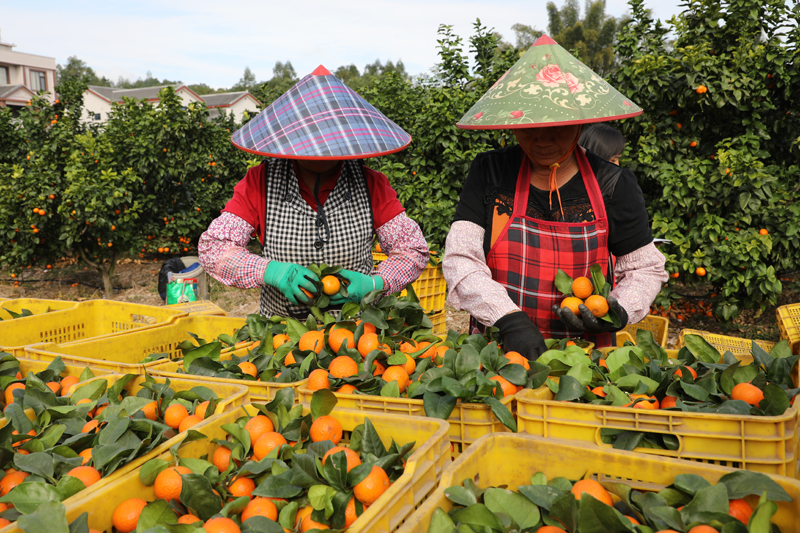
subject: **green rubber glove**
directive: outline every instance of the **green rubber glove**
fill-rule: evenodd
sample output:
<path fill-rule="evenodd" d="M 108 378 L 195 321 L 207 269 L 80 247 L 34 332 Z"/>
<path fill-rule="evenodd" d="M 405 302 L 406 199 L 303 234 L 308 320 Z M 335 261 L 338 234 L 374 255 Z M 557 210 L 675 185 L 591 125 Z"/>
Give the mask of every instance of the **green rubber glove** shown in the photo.
<path fill-rule="evenodd" d="M 300 265 L 292 263 L 285 263 L 272 260 L 271 259 L 264 274 L 264 282 L 268 285 L 276 288 L 281 291 L 284 295 L 292 304 L 297 305 L 308 303 L 309 299 L 302 289 L 304 288 L 312 294 L 317 290 L 313 282 L 319 280 L 317 276 L 310 270 Z"/>
<path fill-rule="evenodd" d="M 383 278 L 379 276 L 372 276 L 353 271 L 343 269 L 337 273 L 351 282 L 347 288 L 348 296 L 344 297 L 336 296 L 331 299 L 331 304 L 338 305 L 348 301 L 358 303 L 370 292 L 374 290 L 383 290 L 384 286 Z"/>

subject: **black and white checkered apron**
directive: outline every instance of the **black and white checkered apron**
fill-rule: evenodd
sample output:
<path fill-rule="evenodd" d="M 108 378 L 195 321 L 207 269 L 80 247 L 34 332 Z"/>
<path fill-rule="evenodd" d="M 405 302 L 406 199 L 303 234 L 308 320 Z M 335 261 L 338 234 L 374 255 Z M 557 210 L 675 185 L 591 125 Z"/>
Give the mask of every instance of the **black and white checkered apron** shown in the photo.
<path fill-rule="evenodd" d="M 368 274 L 374 269 L 371 251 L 374 231 L 371 200 L 361 161 L 357 160 L 344 161 L 339 180 L 323 205 L 315 212 L 300 195 L 299 184 L 290 159 L 273 159 L 263 163 L 266 195 L 263 252 L 264 258 L 306 266 L 313 263 L 324 263 L 330 266 L 341 265 L 346 269 Z M 261 290 L 260 313 L 268 317 L 275 315 L 306 318 L 310 311 L 308 306 L 294 306 L 277 288 L 266 286 Z"/>

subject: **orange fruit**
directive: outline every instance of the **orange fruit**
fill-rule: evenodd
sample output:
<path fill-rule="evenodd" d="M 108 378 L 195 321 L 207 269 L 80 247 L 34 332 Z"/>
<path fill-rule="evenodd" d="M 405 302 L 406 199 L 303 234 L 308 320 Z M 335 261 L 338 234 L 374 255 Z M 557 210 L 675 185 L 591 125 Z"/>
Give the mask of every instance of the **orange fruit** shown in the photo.
<path fill-rule="evenodd" d="M 92 448 L 87 448 L 79 453 L 78 456 L 82 457 L 83 458 L 82 465 L 86 465 L 92 458 Z"/>
<path fill-rule="evenodd" d="M 296 360 L 293 354 L 294 353 L 290 353 L 285 356 L 283 363 L 285 367 L 296 363 Z"/>
<path fill-rule="evenodd" d="M 253 446 L 253 453 L 257 460 L 260 460 L 267 456 L 273 450 L 285 444 L 288 444 L 285 438 L 281 434 L 274 432 L 267 432 L 260 436 Z"/>
<path fill-rule="evenodd" d="M 509 359 L 512 364 L 517 364 L 523 366 L 526 370 L 530 370 L 530 365 L 527 359 L 519 353 L 514 351 L 510 351 L 505 354 L 505 358 Z"/>
<path fill-rule="evenodd" d="M 203 421 L 203 418 L 197 415 L 189 415 L 182 420 L 177 431 L 182 432 L 187 430 L 193 426 Z"/>
<path fill-rule="evenodd" d="M 303 518 L 300 525 L 300 529 L 301 533 L 305 533 L 305 532 L 313 529 L 317 529 L 321 530 L 326 529 L 331 529 L 328 525 L 320 523 L 314 521 L 309 514 Z"/>
<path fill-rule="evenodd" d="M 242 522 L 254 516 L 262 516 L 274 521 L 278 521 L 278 513 L 276 505 L 268 498 L 260 497 L 256 497 L 249 502 L 242 512 L 241 517 Z"/>
<path fill-rule="evenodd" d="M 99 424 L 100 424 L 98 420 L 92 420 L 84 424 L 84 425 L 81 431 L 83 433 L 88 433 L 95 432 L 98 428 Z"/>
<path fill-rule="evenodd" d="M 12 523 L 7 519 L 3 518 L 0 518 L 0 527 L 3 527 L 8 525 Z M 91 531 L 89 532 L 91 533 Z"/>
<path fill-rule="evenodd" d="M 635 404 L 634 406 L 633 402 L 623 405 L 623 407 L 627 407 L 632 405 L 634 408 L 645 409 L 659 409 L 659 403 L 655 396 L 649 396 L 645 394 L 631 394 L 630 397 L 631 400 L 641 399 L 650 400 L 654 400 L 653 402 L 647 401 L 642 401 Z"/>
<path fill-rule="evenodd" d="M 697 377 L 697 373 L 693 368 L 689 367 L 687 367 L 689 371 L 693 378 L 694 379 L 698 378 Z M 679 369 L 675 370 L 674 375 L 677 375 L 678 377 L 682 377 L 682 371 L 679 367 Z"/>
<path fill-rule="evenodd" d="M 388 489 L 390 482 L 388 476 L 382 468 L 378 466 L 374 466 L 368 476 L 354 487 L 354 493 L 356 498 L 364 504 L 371 505 Z"/>
<path fill-rule="evenodd" d="M 313 351 L 318 354 L 324 348 L 324 332 L 315 330 L 313 331 L 308 331 L 301 336 L 298 346 L 301 351 Z"/>
<path fill-rule="evenodd" d="M 220 472 L 224 472 L 229 467 L 231 459 L 231 450 L 223 446 L 219 446 L 214 452 L 212 456 L 212 464 L 214 464 Z"/>
<path fill-rule="evenodd" d="M 80 479 L 86 487 L 88 487 L 100 480 L 102 476 L 98 470 L 90 466 L 79 466 L 70 470 L 67 475 Z"/>
<path fill-rule="evenodd" d="M 61 388 L 61 384 L 56 382 L 48 382 L 46 385 L 49 387 L 54 394 L 58 394 L 60 392 Z"/>
<path fill-rule="evenodd" d="M 69 392 L 71 387 L 79 382 L 79 378 L 75 376 L 67 376 L 61 380 L 61 396 L 65 396 Z"/>
<path fill-rule="evenodd" d="M 331 331 L 328 337 L 328 343 L 333 353 L 338 353 L 342 345 L 346 342 L 347 348 L 354 349 L 356 345 L 353 332 L 343 328 L 339 328 Z"/>
<path fill-rule="evenodd" d="M 695 271 L 696 275 L 702 277 L 706 275 L 706 269 L 702 267 L 698 267 Z"/>
<path fill-rule="evenodd" d="M 323 285 L 323 293 L 329 296 L 333 296 L 339 292 L 341 286 L 341 282 L 337 277 L 332 275 L 329 275 L 324 277 L 320 280 Z"/>
<path fill-rule="evenodd" d="M 634 525 L 640 525 L 640 522 L 635 518 L 629 515 L 625 515 L 626 518 Z"/>
<path fill-rule="evenodd" d="M 347 356 L 338 356 L 332 360 L 328 368 L 330 376 L 337 378 L 351 377 L 358 375 L 358 364 L 351 358 Z"/>
<path fill-rule="evenodd" d="M 348 503 L 346 507 L 345 514 L 345 528 L 349 528 L 358 518 L 356 509 L 355 500 L 354 496 Z"/>
<path fill-rule="evenodd" d="M 8 494 L 12 489 L 22 483 L 25 478 L 29 475 L 27 472 L 15 471 L 6 474 L 0 481 L 0 496 L 4 496 Z"/>
<path fill-rule="evenodd" d="M 188 411 L 181 403 L 171 403 L 164 413 L 164 418 L 165 424 L 174 429 L 178 429 L 181 423 L 188 415 Z"/>
<path fill-rule="evenodd" d="M 753 512 L 752 507 L 743 499 L 733 499 L 729 501 L 729 515 L 737 519 L 747 525 Z"/>
<path fill-rule="evenodd" d="M 585 303 L 581 299 L 574 297 L 566 297 L 562 302 L 560 306 L 562 308 L 567 308 L 571 310 L 575 315 L 580 316 L 580 312 L 579 307 L 580 304 Z"/>
<path fill-rule="evenodd" d="M 279 334 L 274 336 L 273 337 L 273 349 L 276 349 L 285 343 L 289 341 L 289 339 L 288 335 L 284 334 Z"/>
<path fill-rule="evenodd" d="M 373 324 L 369 323 L 364 323 L 364 333 L 377 333 L 377 329 Z M 361 325 L 362 321 L 357 319 L 356 324 L 356 326 Z"/>
<path fill-rule="evenodd" d="M 542 533 L 567 533 L 564 529 L 554 526 L 541 526 L 537 531 L 537 533 L 541 532 Z"/>
<path fill-rule="evenodd" d="M 574 296 L 579 299 L 584 300 L 590 296 L 591 296 L 594 291 L 593 285 L 590 279 L 582 276 L 574 279 L 571 286 L 571 289 Z"/>
<path fill-rule="evenodd" d="M 153 401 L 143 406 L 142 411 L 146 418 L 153 421 L 157 420 L 158 416 L 158 405 L 156 401 Z"/>
<path fill-rule="evenodd" d="M 710 526 L 706 525 L 698 525 L 689 529 L 688 533 L 719 533 L 716 529 Z"/>
<path fill-rule="evenodd" d="M 358 454 L 354 451 L 348 448 L 337 446 L 335 446 L 323 455 L 322 461 L 323 467 L 325 463 L 327 458 L 332 455 L 342 451 L 345 453 L 347 462 L 347 472 L 358 466 L 362 463 Z"/>
<path fill-rule="evenodd" d="M 416 342 L 412 340 L 411 343 L 405 341 L 401 342 L 399 346 L 399 350 L 404 353 L 408 353 L 416 351 L 422 348 L 422 346 L 419 346 Z M 426 343 L 429 344 L 431 343 Z"/>
<path fill-rule="evenodd" d="M 406 371 L 408 376 L 411 376 L 414 372 L 416 368 L 416 363 L 414 359 L 409 355 L 405 353 L 406 359 L 406 363 L 400 366 Z"/>
<path fill-rule="evenodd" d="M 381 348 L 379 338 L 376 333 L 364 333 L 360 338 L 357 345 L 357 348 L 362 357 L 366 357 L 371 351 Z"/>
<path fill-rule="evenodd" d="M 112 515 L 112 521 L 113 527 L 117 529 L 120 533 L 129 533 L 135 530 L 142 511 L 148 502 L 139 498 L 131 498 L 120 503 L 115 509 Z"/>
<path fill-rule="evenodd" d="M 205 533 L 241 533 L 240 527 L 232 519 L 224 517 L 210 518 L 203 526 Z"/>
<path fill-rule="evenodd" d="M 245 477 L 237 477 L 233 479 L 228 488 L 229 492 L 236 498 L 244 496 L 251 497 L 251 492 L 256 488 L 255 482 L 251 478 Z"/>
<path fill-rule="evenodd" d="M 605 398 L 607 395 L 603 390 L 604 386 L 599 386 L 592 389 L 591 390 L 592 393 L 599 397 Z"/>
<path fill-rule="evenodd" d="M 581 495 L 585 492 L 596 498 L 598 500 L 610 506 L 613 506 L 613 501 L 611 496 L 607 490 L 597 481 L 590 479 L 584 479 L 575 483 L 572 488 L 571 492 L 577 500 L 581 500 Z"/>
<path fill-rule="evenodd" d="M 295 525 L 299 524 L 305 517 L 311 514 L 314 510 L 312 506 L 309 505 L 297 511 L 295 521 Z"/>
<path fill-rule="evenodd" d="M 195 408 L 194 414 L 200 417 L 201 420 L 206 418 L 206 412 L 211 402 L 207 400 L 198 404 Z M 209 413 L 212 414 L 214 413 Z"/>
<path fill-rule="evenodd" d="M 503 397 L 514 395 L 518 392 L 518 387 L 507 380 L 501 376 L 494 376 L 488 379 L 492 381 L 497 381 L 500 385 L 503 393 Z"/>
<path fill-rule="evenodd" d="M 584 303 L 594 316 L 599 318 L 604 316 L 608 313 L 609 309 L 607 300 L 603 296 L 597 295 L 593 295 L 588 297 Z"/>
<path fill-rule="evenodd" d="M 387 368 L 379 361 L 372 361 L 375 366 L 375 367 L 373 371 L 373 376 L 382 376 Z"/>
<path fill-rule="evenodd" d="M 665 396 L 663 400 L 660 403 L 660 408 L 663 409 L 677 407 L 677 398 L 673 396 Z"/>
<path fill-rule="evenodd" d="M 10 383 L 6 388 L 4 393 L 5 397 L 5 401 L 6 405 L 12 404 L 14 400 L 13 397 L 13 390 L 21 389 L 24 390 L 26 385 L 23 383 Z"/>
<path fill-rule="evenodd" d="M 309 374 L 308 383 L 308 388 L 313 391 L 330 388 L 329 376 L 328 372 L 323 369 L 316 369 Z"/>
<path fill-rule="evenodd" d="M 399 390 L 401 393 L 405 391 L 409 383 L 409 376 L 404 367 L 397 364 L 386 369 L 381 375 L 382 379 L 388 383 L 395 380 L 398 384 Z"/>
<path fill-rule="evenodd" d="M 345 384 L 336 391 L 337 393 L 344 394 L 351 394 L 355 392 L 357 390 L 356 387 L 350 384 Z"/>
<path fill-rule="evenodd" d="M 250 435 L 251 444 L 254 444 L 264 434 L 268 432 L 274 432 L 274 425 L 269 417 L 259 414 L 249 419 L 245 425 L 245 429 Z"/>
<path fill-rule="evenodd" d="M 14 442 L 13 447 L 16 448 L 23 445 L 28 441 L 31 439 L 23 439 L 16 442 Z M 31 436 L 35 436 L 37 435 L 36 431 L 32 429 L 26 434 Z M 12 434 L 13 435 L 19 435 L 18 431 L 13 429 Z"/>
<path fill-rule="evenodd" d="M 768 233 L 770 232 L 766 229 L 763 228 L 759 230 L 759 234 L 763 236 L 770 234 Z"/>
<path fill-rule="evenodd" d="M 760 401 L 764 399 L 763 391 L 757 387 L 749 383 L 739 383 L 732 388 L 731 397 L 734 400 L 743 400 L 749 404 L 757 407 Z"/>
<path fill-rule="evenodd" d="M 319 442 L 329 440 L 335 445 L 339 443 L 343 434 L 343 429 L 341 423 L 333 417 L 329 415 L 325 415 L 317 418 L 312 424 L 310 430 L 310 437 L 313 442 Z"/>
<path fill-rule="evenodd" d="M 182 480 L 181 475 L 193 473 L 189 468 L 182 466 L 173 466 L 166 469 L 159 473 L 155 480 L 154 487 L 155 497 L 169 501 L 173 499 L 179 500 L 182 487 Z"/>
<path fill-rule="evenodd" d="M 187 514 L 182 516 L 178 519 L 178 524 L 191 524 L 202 520 L 196 516 L 191 514 Z"/>
<path fill-rule="evenodd" d="M 257 369 L 255 365 L 250 362 L 246 361 L 238 364 L 239 368 L 241 369 L 242 373 L 255 377 L 257 376 Z"/>

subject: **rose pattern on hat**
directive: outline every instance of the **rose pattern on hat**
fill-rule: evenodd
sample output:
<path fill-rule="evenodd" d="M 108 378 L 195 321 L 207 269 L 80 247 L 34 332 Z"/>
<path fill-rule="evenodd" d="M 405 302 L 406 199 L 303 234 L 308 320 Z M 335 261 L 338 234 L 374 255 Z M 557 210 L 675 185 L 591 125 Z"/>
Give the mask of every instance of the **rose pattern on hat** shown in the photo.
<path fill-rule="evenodd" d="M 573 74 L 562 72 L 558 65 L 551 64 L 542 68 L 536 75 L 536 79 L 544 85 L 548 87 L 558 87 L 563 83 L 567 83 L 570 93 L 582 92 L 584 86 Z"/>

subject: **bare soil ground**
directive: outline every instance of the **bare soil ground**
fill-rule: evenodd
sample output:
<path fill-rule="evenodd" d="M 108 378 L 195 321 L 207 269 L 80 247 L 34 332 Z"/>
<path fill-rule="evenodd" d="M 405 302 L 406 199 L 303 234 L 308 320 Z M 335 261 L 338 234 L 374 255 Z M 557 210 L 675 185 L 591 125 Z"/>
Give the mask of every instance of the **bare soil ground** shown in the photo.
<path fill-rule="evenodd" d="M 67 258 L 58 262 L 53 270 L 27 269 L 13 280 L 7 272 L 0 272 L 0 298 L 43 298 L 82 301 L 104 297 L 100 275 L 95 271 L 78 263 L 75 259 Z M 685 328 L 698 329 L 738 337 L 776 341 L 780 339 L 780 333 L 776 321 L 775 306 L 768 306 L 763 313 L 756 310 L 746 310 L 730 323 L 724 323 L 701 312 L 700 303 L 708 300 L 710 291 L 700 287 L 681 289 L 682 298 L 674 303 L 667 313 L 670 320 L 670 346 L 674 346 L 680 330 Z M 158 273 L 163 259 L 146 258 L 142 259 L 123 259 L 118 266 L 113 278 L 114 300 L 154 305 L 164 305 L 157 292 Z M 210 300 L 232 316 L 243 317 L 258 310 L 259 290 L 242 290 L 225 286 L 209 278 Z M 778 305 L 800 302 L 800 283 L 798 273 L 783 278 L 784 291 L 778 301 Z M 447 312 L 447 327 L 465 333 L 468 325 L 468 314 L 448 307 Z"/>

